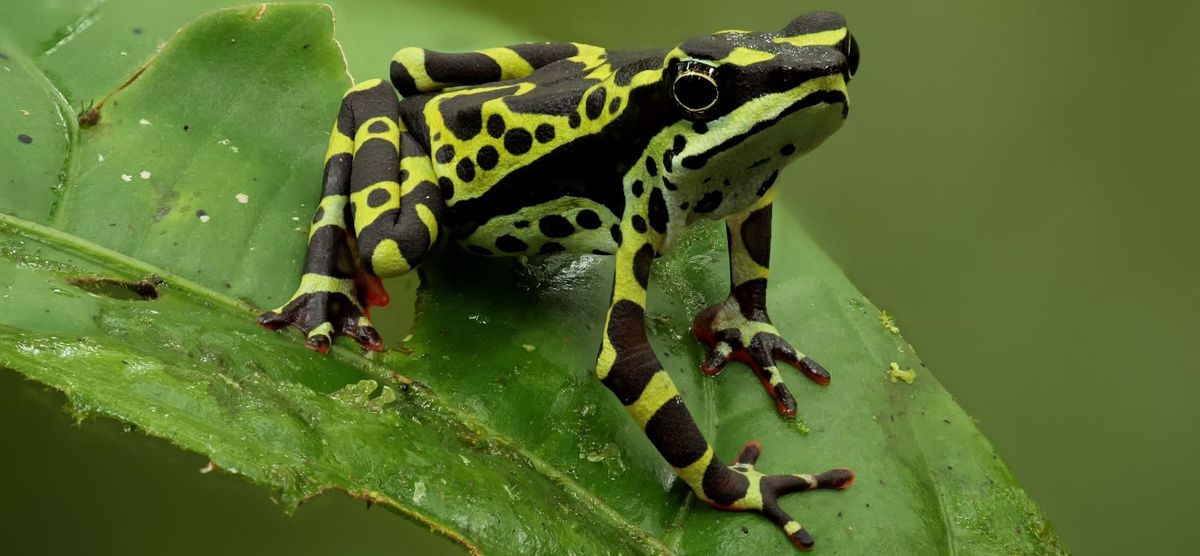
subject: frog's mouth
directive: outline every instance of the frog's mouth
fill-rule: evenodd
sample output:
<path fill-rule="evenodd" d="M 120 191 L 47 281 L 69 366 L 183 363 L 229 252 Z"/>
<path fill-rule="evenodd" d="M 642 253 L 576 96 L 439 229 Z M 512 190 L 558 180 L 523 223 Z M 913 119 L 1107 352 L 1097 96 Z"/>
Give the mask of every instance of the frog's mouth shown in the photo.
<path fill-rule="evenodd" d="M 849 109 L 848 98 L 844 87 L 840 88 L 819 90 L 805 96 L 789 105 L 773 117 L 759 121 L 745 131 L 726 138 L 701 152 L 685 156 L 681 162 L 682 167 L 691 170 L 698 170 L 706 166 L 712 160 L 785 121 L 801 120 L 800 127 L 810 127 L 803 125 L 803 121 L 809 119 L 798 113 L 806 110 L 824 106 L 835 106 L 840 105 L 841 119 L 845 119 Z M 838 128 L 833 127 L 827 131 L 818 134 L 822 140 Z M 804 135 L 806 130 L 802 129 L 796 131 L 798 136 Z M 804 150 L 809 150 L 819 144 L 819 140 Z M 826 124 L 812 127 L 830 127 Z M 737 117 L 735 113 L 728 117 Z"/>

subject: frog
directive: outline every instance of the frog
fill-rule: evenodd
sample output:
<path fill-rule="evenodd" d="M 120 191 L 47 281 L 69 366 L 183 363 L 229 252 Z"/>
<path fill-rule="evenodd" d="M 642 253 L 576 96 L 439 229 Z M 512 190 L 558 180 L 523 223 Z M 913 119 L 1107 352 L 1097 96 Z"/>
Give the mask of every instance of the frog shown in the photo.
<path fill-rule="evenodd" d="M 615 270 L 595 371 L 677 476 L 702 501 L 719 510 L 759 512 L 775 523 L 798 550 L 812 549 L 813 536 L 779 506 L 780 496 L 813 489 L 845 489 L 854 482 L 854 472 L 842 467 L 815 473 L 769 474 L 758 469 L 762 445 L 751 439 L 728 464 L 716 455 L 649 342 L 645 325 L 651 265 L 700 220 L 725 221 L 730 271 L 730 295 L 696 315 L 690 331 L 706 348 L 701 372 L 716 376 L 733 360 L 749 366 L 784 417 L 794 417 L 798 408 L 779 367 L 788 364 L 819 385 L 830 384 L 830 372 L 785 340 L 768 315 L 766 297 L 771 251 L 771 226 L 778 174 L 786 165 L 817 147 L 843 125 L 849 111 L 848 84 L 858 69 L 860 50 L 843 17 L 831 11 L 798 16 L 777 33 L 730 30 L 690 39 L 669 48 L 625 51 L 572 42 L 527 43 L 453 54 L 409 46 L 392 56 L 389 82 L 378 78 L 353 85 L 344 96 L 329 137 L 320 198 L 311 223 L 299 287 L 286 303 L 259 316 L 258 323 L 272 331 L 295 325 L 305 334 L 305 345 L 324 354 L 338 337 L 347 336 L 369 351 L 383 349 L 382 339 L 369 318 L 369 308 L 389 303 L 380 279 L 412 272 L 446 238 L 473 255 L 527 257 L 562 252 L 612 256 Z"/>

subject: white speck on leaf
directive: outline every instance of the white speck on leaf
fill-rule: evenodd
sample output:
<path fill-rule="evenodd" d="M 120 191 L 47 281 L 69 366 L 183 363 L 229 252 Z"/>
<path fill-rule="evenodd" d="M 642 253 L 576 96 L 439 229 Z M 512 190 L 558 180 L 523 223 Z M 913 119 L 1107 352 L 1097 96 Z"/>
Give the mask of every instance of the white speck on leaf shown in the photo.
<path fill-rule="evenodd" d="M 120 55 L 122 56 L 126 56 L 129 54 L 125 51 L 120 51 Z"/>
<path fill-rule="evenodd" d="M 121 178 L 124 182 L 132 182 L 133 176 L 131 175 L 123 174 L 122 173 Z"/>
<path fill-rule="evenodd" d="M 463 462 L 466 465 L 470 465 L 471 463 L 469 459 L 463 455 L 460 454 L 460 458 Z"/>
<path fill-rule="evenodd" d="M 210 219 L 210 217 L 206 211 L 202 209 L 196 211 L 196 214 L 201 223 L 207 223 Z"/>
<path fill-rule="evenodd" d="M 142 118 L 138 121 L 139 125 L 145 126 L 149 126 L 152 125 L 150 121 L 146 118 Z"/>
<path fill-rule="evenodd" d="M 238 193 L 235 197 L 238 203 L 242 204 L 246 204 L 249 202 L 249 198 L 247 194 L 243 193 Z"/>
<path fill-rule="evenodd" d="M 151 172 L 147 170 L 144 170 L 139 173 L 140 178 L 144 180 L 148 180 L 151 176 Z"/>
<path fill-rule="evenodd" d="M 292 219 L 294 221 L 298 221 L 301 219 L 297 216 L 293 216 Z"/>
<path fill-rule="evenodd" d="M 426 488 L 424 482 L 420 481 L 415 483 L 412 497 L 412 501 L 417 504 L 420 504 L 424 498 L 426 494 Z"/>
<path fill-rule="evenodd" d="M 104 162 L 105 159 L 103 154 L 98 154 L 98 161 L 100 162 Z"/>
<path fill-rule="evenodd" d="M 21 115 L 25 116 L 29 116 L 30 114 L 30 112 L 28 110 L 24 109 L 20 109 L 20 111 Z"/>

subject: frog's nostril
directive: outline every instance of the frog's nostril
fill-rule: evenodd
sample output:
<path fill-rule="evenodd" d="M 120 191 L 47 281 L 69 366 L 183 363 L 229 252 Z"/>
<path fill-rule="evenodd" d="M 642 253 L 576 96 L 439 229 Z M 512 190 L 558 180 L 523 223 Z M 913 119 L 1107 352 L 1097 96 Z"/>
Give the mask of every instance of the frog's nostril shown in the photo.
<path fill-rule="evenodd" d="M 846 57 L 847 57 L 849 75 L 852 76 L 857 72 L 860 58 L 860 53 L 858 43 L 852 34 L 847 33 Z"/>

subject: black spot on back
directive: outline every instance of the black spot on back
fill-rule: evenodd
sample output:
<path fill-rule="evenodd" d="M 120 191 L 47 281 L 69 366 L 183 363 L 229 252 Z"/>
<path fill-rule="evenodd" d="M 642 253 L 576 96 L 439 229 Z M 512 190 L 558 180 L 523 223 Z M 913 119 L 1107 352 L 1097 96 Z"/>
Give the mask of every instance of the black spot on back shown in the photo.
<path fill-rule="evenodd" d="M 554 139 L 555 135 L 555 130 L 552 124 L 544 123 L 537 126 L 535 130 L 535 137 L 539 143 L 545 143 Z"/>
<path fill-rule="evenodd" d="M 499 236 L 495 241 L 497 248 L 504 252 L 513 253 L 523 252 L 528 248 L 527 244 L 514 236 L 505 234 L 506 235 Z"/>
<path fill-rule="evenodd" d="M 494 138 L 500 138 L 503 134 L 506 128 L 506 127 L 503 117 L 498 114 L 491 114 L 487 120 L 487 130 L 490 136 Z"/>
<path fill-rule="evenodd" d="M 631 191 L 634 196 L 640 198 L 644 191 L 644 184 L 642 180 L 635 180 L 631 185 Z"/>
<path fill-rule="evenodd" d="M 527 228 L 532 224 L 527 220 L 520 220 L 515 222 L 514 223 L 514 227 L 519 228 Z"/>
<path fill-rule="evenodd" d="M 438 106 L 447 128 L 459 139 L 464 141 L 472 138 L 479 134 L 483 127 L 482 104 L 486 101 L 507 96 L 517 91 L 516 86 L 474 93 L 463 94 L 439 100 Z"/>
<path fill-rule="evenodd" d="M 539 230 L 548 237 L 557 238 L 569 236 L 574 232 L 574 227 L 563 215 L 553 214 L 542 217 L 538 222 Z"/>
<path fill-rule="evenodd" d="M 708 128 L 706 122 L 701 121 L 697 121 L 692 124 L 694 132 L 698 134 L 703 134 L 707 132 Z"/>
<path fill-rule="evenodd" d="M 565 251 L 565 247 L 557 242 L 548 242 L 541 245 L 539 251 L 543 254 Z"/>
<path fill-rule="evenodd" d="M 674 135 L 672 149 L 676 153 L 681 153 L 685 148 L 687 143 L 686 138 L 682 135 Z"/>
<path fill-rule="evenodd" d="M 647 156 L 645 160 L 645 166 L 648 173 L 651 177 L 657 176 L 658 172 L 657 164 L 653 158 L 654 157 Z"/>
<path fill-rule="evenodd" d="M 696 203 L 694 211 L 702 214 L 711 212 L 717 209 L 723 201 L 723 193 L 718 190 L 714 190 L 708 192 L 702 196 L 700 200 Z"/>
<path fill-rule="evenodd" d="M 572 112 L 568 117 L 568 124 L 573 128 L 577 128 L 581 123 L 581 119 L 578 113 Z"/>
<path fill-rule="evenodd" d="M 640 215 L 634 215 L 631 220 L 632 225 L 637 232 L 642 234 L 646 233 L 647 229 L 647 224 L 644 218 Z"/>
<path fill-rule="evenodd" d="M 669 173 L 673 171 L 672 159 L 675 153 L 674 153 L 673 149 L 667 149 L 663 154 L 662 161 L 663 167 L 665 172 Z"/>
<path fill-rule="evenodd" d="M 667 190 L 674 191 L 678 189 L 677 185 L 670 181 L 665 175 L 662 179 L 662 181 Z"/>
<path fill-rule="evenodd" d="M 615 242 L 618 246 L 622 244 L 622 233 L 619 224 L 613 224 L 610 229 L 610 234 Z"/>
<path fill-rule="evenodd" d="M 476 161 L 480 168 L 484 170 L 491 170 L 498 164 L 499 158 L 499 153 L 492 145 L 485 145 L 479 149 L 476 157 Z"/>
<path fill-rule="evenodd" d="M 473 180 L 475 176 L 475 165 L 469 157 L 464 157 L 459 162 L 456 168 L 456 172 L 459 178 L 464 182 L 469 182 Z"/>
<path fill-rule="evenodd" d="M 388 131 L 389 127 L 385 122 L 381 121 L 374 121 L 368 128 L 368 132 L 379 134 Z"/>
<path fill-rule="evenodd" d="M 512 128 L 504 135 L 504 145 L 506 150 L 515 155 L 523 154 L 529 151 L 532 145 L 532 137 L 529 132 L 521 128 Z"/>
<path fill-rule="evenodd" d="M 619 111 L 621 104 L 621 97 L 614 97 L 610 102 L 609 106 L 609 110 L 611 114 L 615 114 Z"/>
<path fill-rule="evenodd" d="M 449 144 L 445 144 L 437 149 L 435 152 L 435 159 L 438 163 L 445 164 L 450 162 L 454 158 L 455 150 L 453 146 Z"/>
<path fill-rule="evenodd" d="M 601 223 L 599 215 L 594 211 L 590 209 L 585 209 L 576 214 L 576 223 L 581 227 L 585 229 L 596 229 L 600 227 Z"/>
<path fill-rule="evenodd" d="M 792 144 L 788 144 L 781 147 L 780 153 L 785 156 L 789 156 L 795 153 L 796 147 Z"/>
<path fill-rule="evenodd" d="M 391 194 L 385 189 L 381 188 L 373 189 L 369 195 L 368 193 L 367 203 L 370 208 L 377 208 L 384 205 L 386 203 L 391 199 Z"/>
<path fill-rule="evenodd" d="M 656 187 L 651 190 L 649 200 L 648 213 L 650 226 L 659 233 L 665 233 L 669 219 L 669 215 L 664 196 L 660 188 Z"/>
<path fill-rule="evenodd" d="M 318 207 L 318 208 L 313 217 L 312 222 L 314 223 L 318 222 L 323 218 L 324 214 L 324 207 Z"/>
<path fill-rule="evenodd" d="M 438 184 L 442 194 L 443 199 L 448 201 L 454 196 L 454 186 L 452 181 L 447 176 L 443 176 L 438 179 Z"/>
<path fill-rule="evenodd" d="M 586 116 L 590 119 L 597 119 L 602 113 L 607 97 L 607 90 L 603 87 L 597 87 L 588 95 L 585 107 Z"/>

